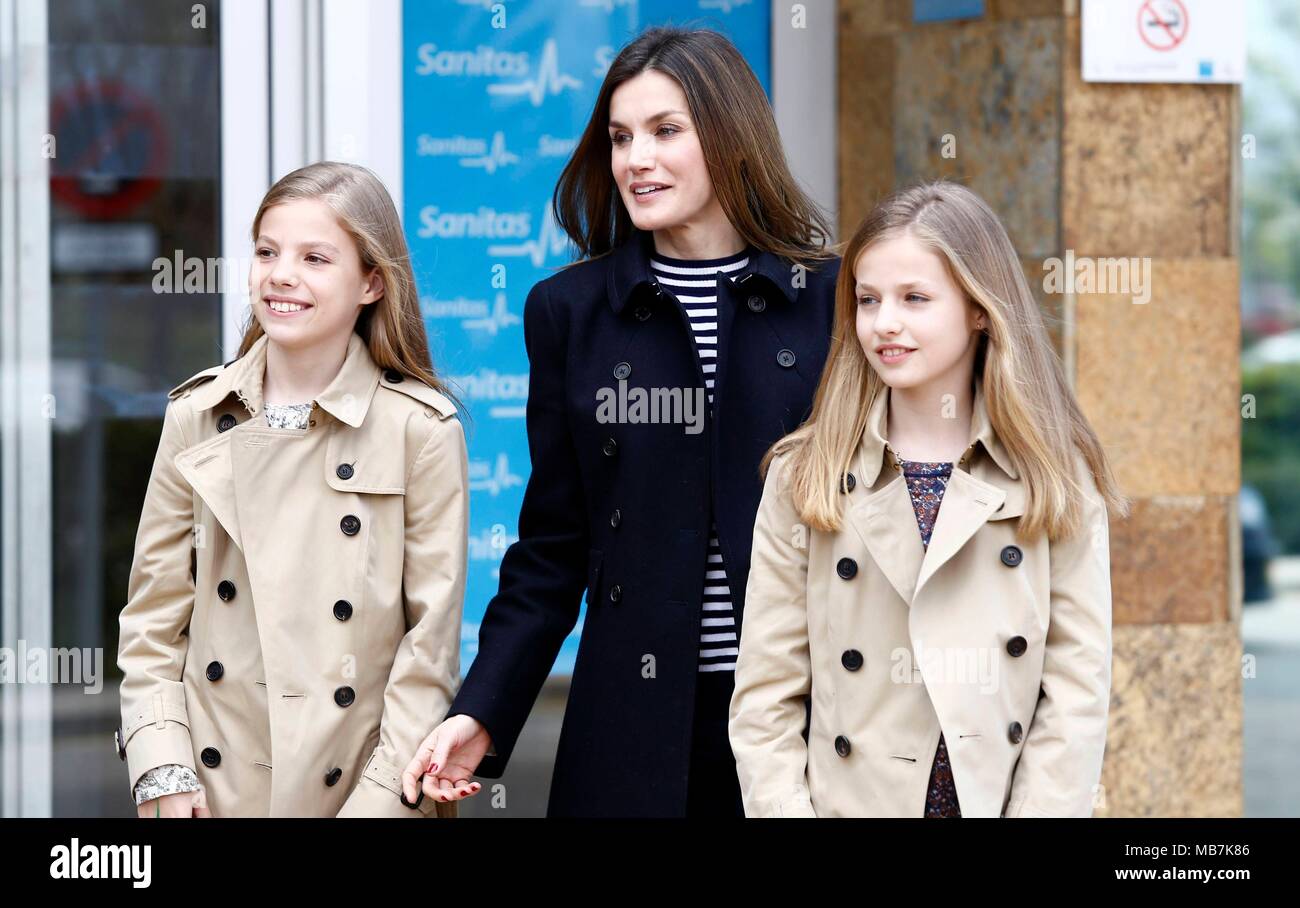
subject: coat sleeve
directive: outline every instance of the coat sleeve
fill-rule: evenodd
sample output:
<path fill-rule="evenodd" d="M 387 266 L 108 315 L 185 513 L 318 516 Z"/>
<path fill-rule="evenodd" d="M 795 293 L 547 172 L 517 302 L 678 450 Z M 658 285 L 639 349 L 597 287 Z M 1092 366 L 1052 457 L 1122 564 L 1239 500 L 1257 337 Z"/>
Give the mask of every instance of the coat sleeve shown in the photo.
<path fill-rule="evenodd" d="M 736 762 L 746 816 L 755 817 L 815 817 L 806 780 L 808 751 L 803 732 L 807 717 L 805 700 L 812 686 L 807 621 L 807 534 L 793 506 L 787 487 L 785 456 L 773 460 L 766 479 L 754 529 L 751 566 L 747 584 L 735 685 L 729 712 L 729 735 Z"/>
<path fill-rule="evenodd" d="M 177 413 L 178 403 L 169 400 L 138 527 L 125 607 L 120 614 L 118 663 L 123 675 L 120 687 L 121 714 L 130 792 L 146 771 L 165 764 L 176 764 L 195 769 L 183 681 L 195 592 L 191 561 L 195 520 L 192 491 L 175 466 L 174 457 L 188 446 Z"/>
<path fill-rule="evenodd" d="M 481 761 L 476 774 L 490 779 L 502 776 L 516 741 L 565 639 L 576 624 L 586 573 L 589 534 L 581 472 L 565 406 L 566 351 L 547 290 L 546 280 L 532 287 L 524 308 L 524 332 L 530 372 L 526 419 L 531 468 L 518 521 L 519 539 L 507 549 L 499 568 L 499 590 L 488 605 L 479 629 L 478 652 L 449 714 L 468 714 L 487 728 L 494 749 Z"/>
<path fill-rule="evenodd" d="M 1111 593 L 1109 559 L 1109 527 L 1106 507 L 1088 471 L 1079 461 L 1080 481 L 1088 491 L 1081 528 L 1072 537 L 1055 541 L 1050 548 L 1050 610 L 1041 683 L 1043 694 L 1038 700 L 1013 777 L 1005 817 L 1091 817 L 1100 778 L 1106 737 L 1111 677 Z"/>
<path fill-rule="evenodd" d="M 414 810 L 401 803 L 400 774 L 431 726 L 444 715 L 454 695 L 459 678 L 460 633 L 466 577 L 468 510 L 468 461 L 464 430 L 458 418 L 437 419 L 433 430 L 413 464 L 406 484 L 403 595 L 407 630 L 397 650 L 386 685 L 378 745 L 337 817 L 418 817 L 436 812 L 441 816 L 456 816 L 456 804 L 439 804 L 425 797 Z"/>

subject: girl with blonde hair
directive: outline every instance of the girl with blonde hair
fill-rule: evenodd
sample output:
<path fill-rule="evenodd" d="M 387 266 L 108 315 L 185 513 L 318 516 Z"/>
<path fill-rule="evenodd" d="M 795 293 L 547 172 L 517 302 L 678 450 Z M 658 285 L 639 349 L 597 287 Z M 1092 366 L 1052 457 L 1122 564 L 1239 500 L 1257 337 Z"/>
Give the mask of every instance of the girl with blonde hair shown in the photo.
<path fill-rule="evenodd" d="M 808 422 L 773 445 L 762 461 L 765 483 L 757 520 L 729 730 L 748 815 L 1010 816 L 1090 814 L 1097 792 L 1105 738 L 1110 676 L 1109 512 L 1126 513 L 1102 447 L 1076 401 L 1013 247 L 997 216 L 973 191 L 941 180 L 901 191 L 878 204 L 847 244 L 837 286 L 834 340 Z"/>

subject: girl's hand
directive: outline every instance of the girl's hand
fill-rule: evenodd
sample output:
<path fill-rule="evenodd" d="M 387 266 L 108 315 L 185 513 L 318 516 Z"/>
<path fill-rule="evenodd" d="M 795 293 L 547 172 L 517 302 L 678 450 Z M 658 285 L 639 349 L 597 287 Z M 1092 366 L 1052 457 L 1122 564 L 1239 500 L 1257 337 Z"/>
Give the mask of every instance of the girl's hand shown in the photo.
<path fill-rule="evenodd" d="M 440 801 L 456 801 L 477 793 L 481 788 L 480 783 L 468 781 L 491 745 L 490 736 L 483 725 L 469 715 L 455 715 L 446 719 L 427 736 L 402 774 L 402 787 L 407 800 L 415 804 L 422 784 L 424 796 Z"/>
<path fill-rule="evenodd" d="M 194 792 L 182 792 L 166 795 L 146 801 L 137 806 L 137 816 L 143 818 L 188 818 L 193 817 L 210 818 L 211 814 L 206 804 L 205 792 L 201 788 Z"/>

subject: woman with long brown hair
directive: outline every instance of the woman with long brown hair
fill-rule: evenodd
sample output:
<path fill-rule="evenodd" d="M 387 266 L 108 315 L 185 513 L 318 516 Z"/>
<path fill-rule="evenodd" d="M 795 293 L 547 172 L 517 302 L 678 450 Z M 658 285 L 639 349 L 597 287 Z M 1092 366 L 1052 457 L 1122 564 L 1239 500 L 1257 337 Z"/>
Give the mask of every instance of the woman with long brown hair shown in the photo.
<path fill-rule="evenodd" d="M 805 418 L 828 347 L 838 259 L 828 247 L 830 229 L 789 172 L 767 97 L 740 53 L 724 36 L 712 31 L 655 27 L 623 48 L 606 75 L 588 124 L 554 191 L 553 212 L 579 252 L 579 261 L 532 287 L 523 312 L 531 376 L 526 420 L 533 467 L 519 520 L 519 538 L 501 562 L 499 588 L 481 624 L 478 654 L 446 720 L 429 734 L 404 773 L 405 792 L 455 800 L 472 774 L 498 778 L 586 593 L 587 609 L 550 791 L 549 815 L 740 816 L 743 812 L 726 723 L 744 604 L 753 519 L 761 491 L 757 465 L 767 447 Z"/>

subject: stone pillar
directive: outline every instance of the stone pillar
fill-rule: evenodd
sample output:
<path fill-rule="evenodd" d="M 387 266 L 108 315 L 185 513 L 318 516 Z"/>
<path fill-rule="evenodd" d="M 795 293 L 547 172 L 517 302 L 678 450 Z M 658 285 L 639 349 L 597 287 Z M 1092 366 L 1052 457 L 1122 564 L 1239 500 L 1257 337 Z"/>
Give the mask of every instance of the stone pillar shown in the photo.
<path fill-rule="evenodd" d="M 1240 552 L 1236 502 L 1240 479 L 1240 419 L 1238 238 L 1239 86 L 1086 83 L 1082 80 L 1079 9 L 1076 0 L 988 0 L 983 19 L 914 25 L 910 0 L 839 0 L 839 234 L 846 239 L 876 199 L 897 186 L 940 176 L 964 182 L 988 200 L 1006 224 L 1088 417 L 1105 445 L 1134 512 L 1111 525 L 1114 652 L 1109 734 L 1096 816 L 1238 816 L 1242 813 L 1241 740 Z M 1131 294 L 1044 291 L 1044 261 L 1077 258 L 1135 258 L 1148 267 L 1149 303 L 1135 303 Z"/>

